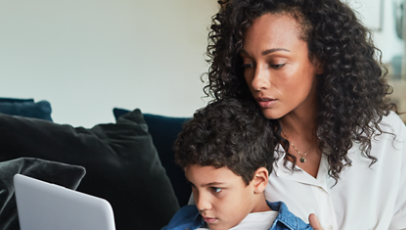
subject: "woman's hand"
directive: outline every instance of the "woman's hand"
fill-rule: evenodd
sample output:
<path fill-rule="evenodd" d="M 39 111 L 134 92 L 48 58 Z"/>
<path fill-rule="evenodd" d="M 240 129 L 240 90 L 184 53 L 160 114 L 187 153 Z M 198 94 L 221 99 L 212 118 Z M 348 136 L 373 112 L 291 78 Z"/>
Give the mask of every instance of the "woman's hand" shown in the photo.
<path fill-rule="evenodd" d="M 309 222 L 311 226 L 314 230 L 323 230 L 323 228 L 322 228 L 320 223 L 316 215 L 312 213 L 313 214 L 310 214 L 308 218 L 309 220 Z"/>

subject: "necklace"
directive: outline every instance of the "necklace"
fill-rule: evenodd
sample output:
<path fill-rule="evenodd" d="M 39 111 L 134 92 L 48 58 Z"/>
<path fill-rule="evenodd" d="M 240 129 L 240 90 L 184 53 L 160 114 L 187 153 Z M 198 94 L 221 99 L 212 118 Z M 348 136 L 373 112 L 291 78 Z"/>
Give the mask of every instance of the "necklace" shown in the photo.
<path fill-rule="evenodd" d="M 294 146 L 293 142 L 290 141 L 290 143 L 292 146 L 301 157 L 300 156 L 300 161 L 301 163 L 305 163 L 306 162 L 306 158 L 305 158 L 308 153 L 310 150 L 307 151 L 303 154 L 301 154 L 299 150 Z M 288 138 L 287 134 L 283 131 L 282 130 L 283 134 L 287 137 L 288 140 Z"/>

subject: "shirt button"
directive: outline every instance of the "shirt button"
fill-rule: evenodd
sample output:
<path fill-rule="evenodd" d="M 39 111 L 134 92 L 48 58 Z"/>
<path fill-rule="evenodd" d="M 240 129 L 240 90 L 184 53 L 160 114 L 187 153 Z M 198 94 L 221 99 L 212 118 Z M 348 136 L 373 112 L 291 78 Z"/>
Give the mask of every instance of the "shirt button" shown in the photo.
<path fill-rule="evenodd" d="M 329 225 L 327 229 L 329 230 L 333 230 L 333 226 Z"/>
<path fill-rule="evenodd" d="M 323 191 L 323 188 L 321 187 L 318 188 L 320 189 L 318 190 Z"/>

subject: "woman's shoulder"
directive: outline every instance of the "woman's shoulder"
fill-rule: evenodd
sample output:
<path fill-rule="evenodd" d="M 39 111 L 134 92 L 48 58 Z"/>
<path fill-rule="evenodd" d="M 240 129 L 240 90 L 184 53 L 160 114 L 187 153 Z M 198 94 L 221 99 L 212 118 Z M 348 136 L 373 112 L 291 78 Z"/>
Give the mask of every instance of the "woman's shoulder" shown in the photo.
<path fill-rule="evenodd" d="M 370 154 L 378 159 L 379 164 L 385 160 L 394 159 L 398 159 L 398 160 L 406 163 L 406 127 L 402 120 L 396 113 L 391 111 L 388 115 L 382 117 L 382 118 L 378 125 L 380 130 L 374 130 L 374 134 L 371 138 Z M 360 142 L 354 141 L 352 147 L 348 152 L 348 156 L 354 161 L 358 160 L 364 162 L 366 159 L 364 155 L 360 154 L 362 147 Z"/>
<path fill-rule="evenodd" d="M 401 119 L 397 113 L 393 111 L 390 111 L 388 115 L 384 116 L 383 115 L 382 122 L 386 122 L 401 123 L 404 125 L 403 121 Z"/>
<path fill-rule="evenodd" d="M 401 139 L 405 139 L 406 131 L 406 127 L 402 120 L 401 119 L 395 112 L 391 111 L 390 112 L 387 116 L 383 116 L 379 126 L 384 133 L 394 134 L 397 136 L 404 137 Z"/>
<path fill-rule="evenodd" d="M 376 131 L 374 135 L 371 140 L 371 154 L 378 158 L 378 162 L 381 161 L 381 162 L 385 159 L 390 159 L 386 156 L 391 156 L 390 158 L 403 162 L 403 164 L 406 164 L 406 126 L 398 115 L 394 112 L 390 112 L 387 116 L 383 116 L 379 126 L 382 132 Z"/>

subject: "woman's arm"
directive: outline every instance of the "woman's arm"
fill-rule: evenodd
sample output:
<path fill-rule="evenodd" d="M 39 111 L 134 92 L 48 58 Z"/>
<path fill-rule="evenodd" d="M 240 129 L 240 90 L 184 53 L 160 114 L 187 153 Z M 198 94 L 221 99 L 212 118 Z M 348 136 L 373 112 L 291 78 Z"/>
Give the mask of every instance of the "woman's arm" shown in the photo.
<path fill-rule="evenodd" d="M 399 150 L 398 159 L 400 163 L 399 171 L 397 173 L 396 178 L 398 179 L 397 196 L 394 207 L 394 211 L 392 219 L 388 230 L 406 229 L 406 127 L 400 119 L 396 119 L 397 123 L 396 122 L 394 126 L 395 128 L 394 132 L 396 136 L 396 140 L 391 143 L 395 148 Z"/>

